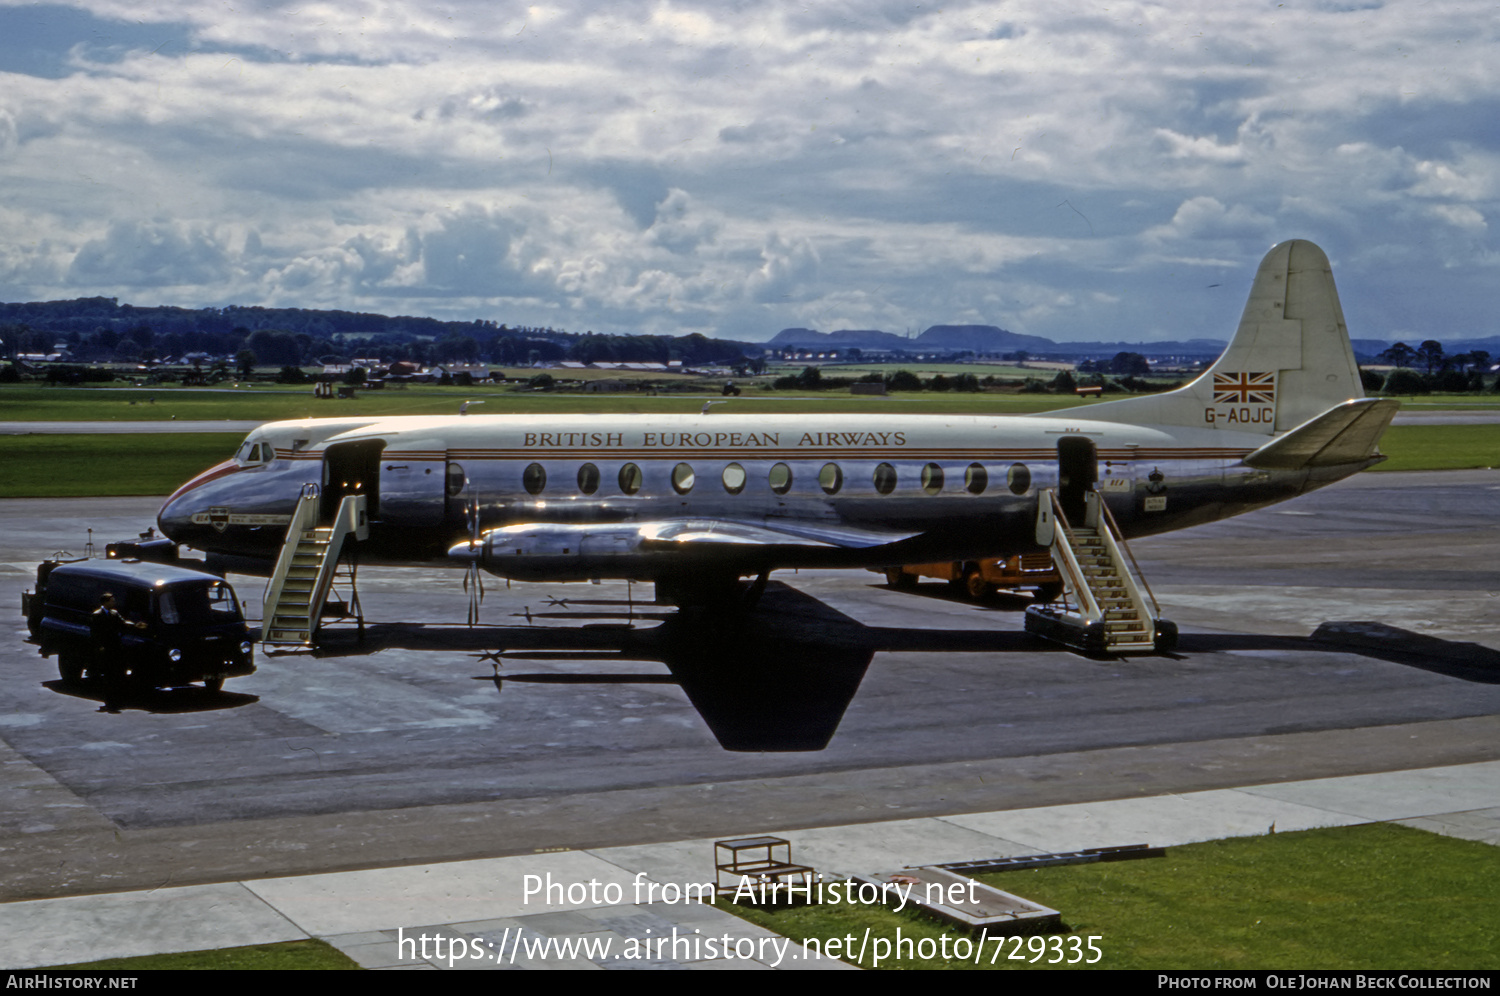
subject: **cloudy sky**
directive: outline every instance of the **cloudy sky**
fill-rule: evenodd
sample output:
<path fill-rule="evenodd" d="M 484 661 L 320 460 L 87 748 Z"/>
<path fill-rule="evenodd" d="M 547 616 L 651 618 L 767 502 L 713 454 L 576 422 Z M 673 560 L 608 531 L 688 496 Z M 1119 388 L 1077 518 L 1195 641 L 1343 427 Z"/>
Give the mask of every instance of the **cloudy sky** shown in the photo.
<path fill-rule="evenodd" d="M 759 341 L 788 326 L 916 331 L 936 323 L 982 322 L 1062 340 L 1227 337 L 1261 254 L 1286 237 L 1312 238 L 1330 254 L 1353 335 L 1379 338 L 1499 335 L 1500 260 L 1489 227 L 1500 197 L 1500 25 L 1493 2 L 1006 2 L 839 0 L 812 4 L 654 1 L 525 6 L 493 0 L 185 3 L 107 0 L 51 5 L 0 0 L 0 301 L 106 295 L 134 304 L 261 304 L 475 318 L 580 331 L 707 333 Z"/>

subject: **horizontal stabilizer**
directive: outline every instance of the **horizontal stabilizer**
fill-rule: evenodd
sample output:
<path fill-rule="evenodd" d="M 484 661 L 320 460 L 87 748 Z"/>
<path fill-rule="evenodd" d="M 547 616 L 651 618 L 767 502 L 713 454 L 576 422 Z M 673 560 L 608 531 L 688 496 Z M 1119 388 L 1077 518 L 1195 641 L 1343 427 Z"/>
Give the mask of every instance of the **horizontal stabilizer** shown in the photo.
<path fill-rule="evenodd" d="M 1289 470 L 1345 464 L 1362 463 L 1378 457 L 1377 443 L 1399 408 L 1399 402 L 1388 399 L 1360 399 L 1348 401 L 1331 409 L 1257 449 L 1244 458 L 1244 463 L 1254 468 Z"/>

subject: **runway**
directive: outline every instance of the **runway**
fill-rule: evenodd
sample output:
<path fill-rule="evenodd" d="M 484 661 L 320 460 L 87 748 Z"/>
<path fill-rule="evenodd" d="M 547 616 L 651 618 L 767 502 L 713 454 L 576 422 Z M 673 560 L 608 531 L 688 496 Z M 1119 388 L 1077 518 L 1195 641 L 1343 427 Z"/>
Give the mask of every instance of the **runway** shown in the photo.
<path fill-rule="evenodd" d="M 460 572 L 361 571 L 360 596 L 371 621 L 427 622 L 439 633 L 378 630 L 363 653 L 323 658 L 258 656 L 259 672 L 214 696 L 197 689 L 155 692 L 116 717 L 57 685 L 55 666 L 26 644 L 18 611 L 0 650 L 12 704 L 0 721 L 6 806 L 0 815 L 4 900 L 580 848 L 616 846 L 754 832 L 761 827 L 810 827 L 994 811 L 1500 759 L 1500 572 L 1500 472 L 1466 471 L 1435 474 L 1368 474 L 1261 513 L 1134 544 L 1147 576 L 1184 638 L 1176 655 L 1100 661 L 1029 642 L 1020 631 L 1024 597 L 973 605 L 933 582 L 907 594 L 863 572 L 782 573 L 747 624 L 666 622 L 643 585 L 513 585 L 488 578 L 479 634 L 466 634 Z M 0 597 L 16 608 L 35 561 L 56 550 L 133 535 L 150 524 L 157 500 L 0 501 Z M 733 734 L 760 737 L 753 750 L 726 751 L 700 709 L 726 705 Z M 826 750 L 802 750 L 806 728 L 832 726 Z M 260 582 L 235 577 L 242 598 L 258 602 Z M 501 650 L 498 670 L 476 654 Z"/>

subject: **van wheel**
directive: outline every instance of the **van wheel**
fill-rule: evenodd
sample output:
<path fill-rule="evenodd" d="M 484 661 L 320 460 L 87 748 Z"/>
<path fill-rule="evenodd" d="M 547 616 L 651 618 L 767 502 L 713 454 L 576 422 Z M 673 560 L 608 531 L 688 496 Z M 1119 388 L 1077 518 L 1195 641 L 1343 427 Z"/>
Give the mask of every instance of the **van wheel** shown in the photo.
<path fill-rule="evenodd" d="M 60 653 L 58 657 L 58 669 L 61 680 L 66 684 L 76 684 L 82 681 L 85 668 L 83 663 L 78 656 L 70 653 Z"/>
<path fill-rule="evenodd" d="M 979 565 L 970 565 L 966 570 L 963 576 L 964 589 L 970 598 L 975 601 L 982 601 L 992 593 L 993 589 L 990 583 L 985 580 Z"/>
<path fill-rule="evenodd" d="M 206 690 L 216 693 L 222 691 L 225 679 L 224 677 L 204 678 L 204 686 Z"/>

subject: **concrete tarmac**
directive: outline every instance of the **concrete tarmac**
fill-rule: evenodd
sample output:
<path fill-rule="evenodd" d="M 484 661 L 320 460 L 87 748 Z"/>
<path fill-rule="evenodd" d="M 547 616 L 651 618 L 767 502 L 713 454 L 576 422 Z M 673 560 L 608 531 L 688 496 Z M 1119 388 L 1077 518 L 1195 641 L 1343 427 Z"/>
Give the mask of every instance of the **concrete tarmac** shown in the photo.
<path fill-rule="evenodd" d="M 642 585 L 513 585 L 488 578 L 479 633 L 467 636 L 461 573 L 361 570 L 361 598 L 371 620 L 428 622 L 344 657 L 258 656 L 259 672 L 213 696 L 199 689 L 164 690 L 136 699 L 121 716 L 98 715 L 96 699 L 57 684 L 55 666 L 24 643 L 18 615 L 0 652 L 12 705 L 0 722 L 0 886 L 5 900 L 22 901 L 532 855 L 558 848 L 594 853 L 778 830 L 896 824 L 926 827 L 972 816 L 1436 768 L 1459 768 L 1500 759 L 1500 494 L 1500 472 L 1366 475 L 1259 513 L 1133 544 L 1167 616 L 1183 627 L 1182 647 L 1172 656 L 1097 661 L 1028 641 L 1020 631 L 1024 596 L 973 605 L 935 582 L 901 593 L 863 572 L 783 573 L 748 627 L 687 626 L 646 602 Z M 90 524 L 97 544 L 144 530 L 160 500 L 0 501 L 0 598 L 15 606 L 37 560 L 61 548 L 80 554 Z M 758 748 L 729 751 L 698 707 L 733 692 L 729 734 L 764 733 Z M 1482 811 L 1500 795 L 1477 798 L 1362 815 L 1369 820 Z M 1037 851 L 1066 849 L 1051 832 L 1015 841 Z M 797 742 L 809 725 L 832 731 L 822 751 Z M 236 578 L 242 598 L 257 602 L 260 582 Z M 921 848 L 903 844 L 891 858 L 917 864 Z"/>

